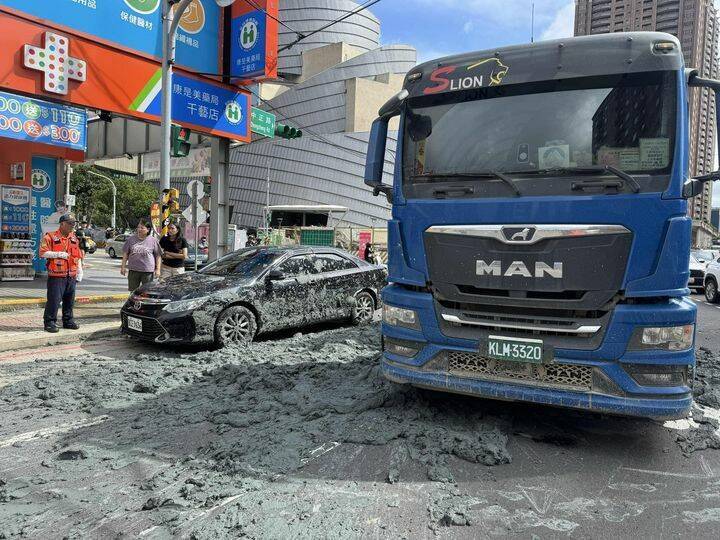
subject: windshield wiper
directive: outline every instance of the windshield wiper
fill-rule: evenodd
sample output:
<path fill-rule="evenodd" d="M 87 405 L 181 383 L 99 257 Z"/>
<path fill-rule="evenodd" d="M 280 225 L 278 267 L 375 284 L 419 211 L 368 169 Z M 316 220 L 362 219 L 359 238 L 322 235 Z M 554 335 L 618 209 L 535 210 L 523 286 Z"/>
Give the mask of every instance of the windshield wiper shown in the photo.
<path fill-rule="evenodd" d="M 585 174 L 590 173 L 610 173 L 618 177 L 628 184 L 634 193 L 640 193 L 641 187 L 635 178 L 629 174 L 612 166 L 606 165 L 596 165 L 598 166 L 570 167 L 563 167 L 543 169 L 534 171 L 528 171 L 529 174 L 573 173 Z M 622 187 L 622 185 L 618 186 L 616 182 L 606 182 L 598 181 L 596 182 L 578 182 L 572 184 L 572 189 L 582 189 L 586 187 L 594 188 L 601 187 Z"/>
<path fill-rule="evenodd" d="M 451 173 L 431 173 L 415 175 L 412 178 L 470 178 L 478 180 L 487 179 L 499 179 L 515 193 L 515 196 L 520 196 L 522 195 L 515 182 L 505 174 L 499 171 L 484 171 L 476 173 L 471 172 Z"/>

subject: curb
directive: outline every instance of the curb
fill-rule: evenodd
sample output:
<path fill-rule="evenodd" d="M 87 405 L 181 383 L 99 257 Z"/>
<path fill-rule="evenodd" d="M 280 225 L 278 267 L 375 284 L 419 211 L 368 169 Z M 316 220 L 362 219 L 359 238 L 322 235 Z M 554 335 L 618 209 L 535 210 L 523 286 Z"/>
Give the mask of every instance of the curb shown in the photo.
<path fill-rule="evenodd" d="M 120 327 L 119 320 L 107 321 L 87 324 L 82 327 L 80 331 L 68 331 L 55 334 L 50 334 L 42 331 L 34 333 L 39 335 L 18 339 L 12 341 L 0 342 L 0 353 L 47 346 L 51 346 L 70 343 L 92 341 L 105 338 L 112 335 L 120 336 Z"/>
<path fill-rule="evenodd" d="M 0 312 L 9 311 L 17 309 L 40 307 L 44 307 L 46 302 L 46 298 L 0 298 Z M 92 304 L 110 302 L 123 301 L 127 299 L 130 293 L 122 293 L 124 294 L 107 295 L 79 296 L 75 298 L 75 304 Z"/>

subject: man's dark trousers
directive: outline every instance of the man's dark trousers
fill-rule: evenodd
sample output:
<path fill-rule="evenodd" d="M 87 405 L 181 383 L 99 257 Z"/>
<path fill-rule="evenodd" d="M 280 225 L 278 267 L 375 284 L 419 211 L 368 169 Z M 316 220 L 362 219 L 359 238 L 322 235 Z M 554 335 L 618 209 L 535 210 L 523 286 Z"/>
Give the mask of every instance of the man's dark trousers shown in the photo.
<path fill-rule="evenodd" d="M 44 313 L 44 324 L 46 327 L 56 325 L 58 309 L 62 301 L 62 317 L 63 325 L 73 322 L 73 309 L 75 297 L 76 281 L 76 277 L 48 277 L 47 282 L 47 300 Z"/>

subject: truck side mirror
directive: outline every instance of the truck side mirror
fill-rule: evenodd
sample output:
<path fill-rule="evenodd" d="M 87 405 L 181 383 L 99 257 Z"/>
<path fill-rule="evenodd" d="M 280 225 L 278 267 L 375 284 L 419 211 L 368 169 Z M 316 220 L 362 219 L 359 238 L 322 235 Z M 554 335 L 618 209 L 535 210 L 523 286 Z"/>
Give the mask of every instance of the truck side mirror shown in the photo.
<path fill-rule="evenodd" d="M 689 87 L 703 87 L 711 89 L 714 92 L 716 111 L 720 111 L 720 81 L 712 79 L 708 79 L 700 77 L 697 70 L 690 69 L 686 69 L 686 75 Z M 693 178 L 687 181 L 683 187 L 683 196 L 686 198 L 692 198 L 702 193 L 704 182 L 720 180 L 720 170 L 711 173 Z M 720 114 L 716 114 L 716 143 L 720 153 Z"/>
<path fill-rule="evenodd" d="M 372 125 L 368 146 L 364 179 L 365 184 L 373 188 L 373 195 L 376 196 L 380 193 L 384 193 L 389 203 L 392 203 L 392 186 L 382 183 L 388 127 L 390 116 L 377 118 Z"/>

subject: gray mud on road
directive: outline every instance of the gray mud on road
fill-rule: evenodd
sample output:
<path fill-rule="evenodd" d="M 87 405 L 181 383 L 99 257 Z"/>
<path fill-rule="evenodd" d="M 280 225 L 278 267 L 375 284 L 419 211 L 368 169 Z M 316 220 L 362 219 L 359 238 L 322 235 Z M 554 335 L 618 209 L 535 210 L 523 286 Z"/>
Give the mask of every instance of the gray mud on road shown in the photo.
<path fill-rule="evenodd" d="M 705 441 L 717 436 L 712 417 L 681 434 L 654 423 L 429 393 L 387 382 L 378 371 L 379 329 L 375 326 L 335 329 L 231 350 L 190 352 L 171 355 L 150 347 L 147 354 L 66 358 L 0 366 L 0 427 L 0 538 L 19 537 L 196 537 L 410 537 L 439 535 L 500 536 L 512 533 L 586 534 L 593 528 L 647 519 L 653 506 L 637 496 L 655 499 L 662 490 L 676 491 L 676 485 L 628 482 L 615 461 L 613 477 L 599 493 L 580 482 L 570 489 L 557 489 L 554 479 L 574 470 L 576 452 L 614 454 L 611 445 L 632 447 L 656 440 L 658 457 L 677 454 L 683 460 L 694 460 L 713 444 L 683 445 L 696 432 Z M 711 530 L 719 512 L 691 505 L 683 508 L 698 537 Z M 710 406 L 718 369 L 709 355 L 701 399 Z M 720 497 L 720 482 L 712 483 L 713 474 L 694 485 Z M 652 457 L 631 465 L 656 466 Z"/>

